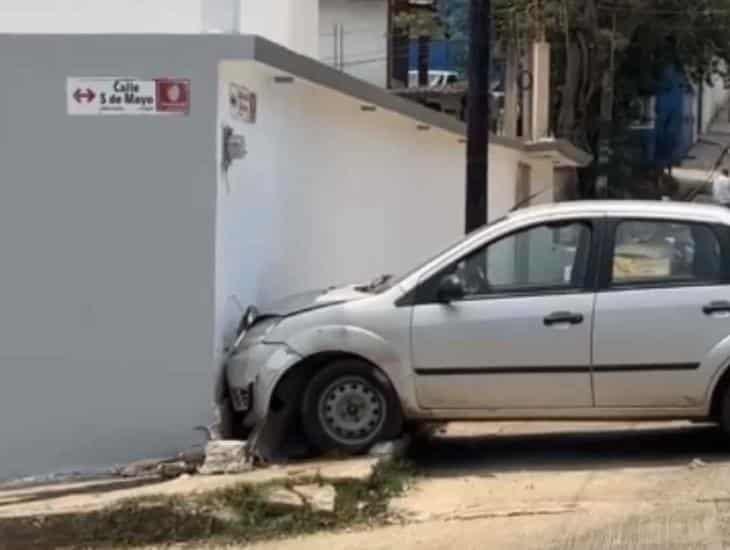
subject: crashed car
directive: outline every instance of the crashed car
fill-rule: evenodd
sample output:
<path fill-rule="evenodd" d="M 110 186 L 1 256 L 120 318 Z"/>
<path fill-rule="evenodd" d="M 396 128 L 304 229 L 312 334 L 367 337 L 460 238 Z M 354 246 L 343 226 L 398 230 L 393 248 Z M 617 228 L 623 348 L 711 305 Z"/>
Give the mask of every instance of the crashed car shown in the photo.
<path fill-rule="evenodd" d="M 269 436 L 280 443 L 292 434 L 303 434 L 310 445 L 321 451 L 363 452 L 377 441 L 398 435 L 406 427 L 427 421 L 533 419 L 693 419 L 717 421 L 730 431 L 730 210 L 690 204 L 623 201 L 567 203 L 520 210 L 468 236 L 405 275 L 379 277 L 370 283 L 303 294 L 262 309 L 250 307 L 242 321 L 239 337 L 223 369 L 218 386 L 218 402 L 232 414 L 234 428 L 259 444 Z"/>

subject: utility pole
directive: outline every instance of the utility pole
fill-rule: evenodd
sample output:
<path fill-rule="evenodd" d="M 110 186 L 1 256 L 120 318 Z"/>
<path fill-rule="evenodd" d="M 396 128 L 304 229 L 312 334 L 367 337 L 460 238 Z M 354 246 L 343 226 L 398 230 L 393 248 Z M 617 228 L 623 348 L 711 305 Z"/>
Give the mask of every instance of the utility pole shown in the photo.
<path fill-rule="evenodd" d="M 470 34 L 468 68 L 467 121 L 466 198 L 466 231 L 470 232 L 486 224 L 488 212 L 488 155 L 490 123 L 489 105 L 491 28 L 490 13 L 490 0 L 470 0 Z"/>
<path fill-rule="evenodd" d="M 612 136 L 613 114 L 615 69 L 616 36 L 617 26 L 617 16 L 615 11 L 612 15 L 612 31 L 609 70 L 603 76 L 600 112 L 601 118 L 599 134 L 599 144 L 598 175 L 594 192 L 602 198 L 608 194 L 608 180 L 612 151 Z"/>

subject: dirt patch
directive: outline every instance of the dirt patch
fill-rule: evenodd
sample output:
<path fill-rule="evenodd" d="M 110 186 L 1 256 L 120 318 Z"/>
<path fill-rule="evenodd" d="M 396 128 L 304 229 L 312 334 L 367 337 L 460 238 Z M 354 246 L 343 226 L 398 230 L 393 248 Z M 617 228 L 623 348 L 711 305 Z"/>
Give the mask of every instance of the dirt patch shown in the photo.
<path fill-rule="evenodd" d="M 628 423 L 610 425 L 553 423 L 545 426 L 522 423 L 503 423 L 492 425 L 467 424 L 450 426 L 446 432 L 413 449 L 420 474 L 415 484 L 405 495 L 390 500 L 393 513 L 403 518 L 403 524 L 343 533 L 320 533 L 283 541 L 256 543 L 256 550 L 316 550 L 320 548 L 386 550 L 500 549 L 521 550 L 591 550 L 720 549 L 730 543 L 730 448 L 724 435 L 716 429 L 682 423 L 659 423 L 648 425 Z"/>
<path fill-rule="evenodd" d="M 57 514 L 33 517 L 0 518 L 0 549 L 27 548 L 42 549 L 80 547 L 108 547 L 201 542 L 250 542 L 357 526 L 370 526 L 384 523 L 388 516 L 388 501 L 403 492 L 413 471 L 404 463 L 388 462 L 376 466 L 366 480 L 329 479 L 321 476 L 280 479 L 261 484 L 240 484 L 203 493 L 171 496 L 159 495 L 124 500 L 110 507 L 88 512 Z M 334 509 L 330 512 L 311 505 L 305 500 L 295 505 L 271 501 L 268 496 L 275 490 L 287 489 L 295 492 L 296 484 L 303 484 L 334 487 L 335 495 Z"/>
<path fill-rule="evenodd" d="M 302 478 L 315 478 L 320 477 L 332 480 L 369 480 L 378 459 L 365 457 L 345 460 L 319 460 L 253 470 L 244 474 L 213 476 L 184 476 L 168 481 L 162 481 L 157 477 L 130 479 L 119 478 L 0 490 L 0 517 L 26 517 L 43 515 L 70 514 L 96 511 L 116 505 L 129 499 L 157 496 L 183 497 L 213 491 L 243 484 L 258 485 L 276 482 L 285 482 Z"/>

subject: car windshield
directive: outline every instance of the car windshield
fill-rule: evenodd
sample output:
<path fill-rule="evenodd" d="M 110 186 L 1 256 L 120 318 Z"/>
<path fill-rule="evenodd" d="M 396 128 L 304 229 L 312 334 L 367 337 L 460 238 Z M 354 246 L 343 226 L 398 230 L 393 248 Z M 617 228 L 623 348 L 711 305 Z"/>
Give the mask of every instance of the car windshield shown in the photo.
<path fill-rule="evenodd" d="M 379 288 L 378 290 L 382 292 L 397 285 L 430 263 L 468 240 L 478 233 L 489 227 L 494 226 L 508 219 L 508 216 L 503 216 L 471 232 L 460 238 L 419 264 L 414 268 L 407 272 L 398 276 L 390 277 L 385 288 Z"/>

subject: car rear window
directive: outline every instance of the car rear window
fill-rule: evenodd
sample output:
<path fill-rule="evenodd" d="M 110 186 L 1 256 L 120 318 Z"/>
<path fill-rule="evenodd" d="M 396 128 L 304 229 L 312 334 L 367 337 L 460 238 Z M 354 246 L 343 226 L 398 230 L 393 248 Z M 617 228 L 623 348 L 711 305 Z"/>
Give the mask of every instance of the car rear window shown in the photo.
<path fill-rule="evenodd" d="M 612 281 L 614 285 L 645 283 L 700 282 L 715 281 L 721 279 L 723 269 L 721 244 L 715 231 L 709 226 L 704 224 L 667 221 L 626 221 L 618 224 L 616 230 L 613 263 Z"/>

